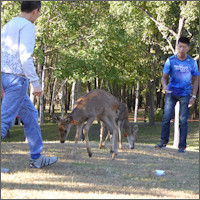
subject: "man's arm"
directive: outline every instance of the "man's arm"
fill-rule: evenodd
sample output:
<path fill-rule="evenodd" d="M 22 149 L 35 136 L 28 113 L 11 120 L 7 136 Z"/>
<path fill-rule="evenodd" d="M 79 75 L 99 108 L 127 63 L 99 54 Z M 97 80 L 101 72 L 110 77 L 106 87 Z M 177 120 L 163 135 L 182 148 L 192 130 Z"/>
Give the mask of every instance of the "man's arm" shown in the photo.
<path fill-rule="evenodd" d="M 188 107 L 192 107 L 194 105 L 196 97 L 195 99 L 195 97 L 197 93 L 198 87 L 198 76 L 193 76 L 193 87 L 192 96 L 189 102 L 189 103 Z"/>
<path fill-rule="evenodd" d="M 169 75 L 165 73 L 164 72 L 161 79 L 161 83 L 164 91 L 166 94 L 167 89 L 168 91 L 168 86 L 167 82 L 168 78 Z"/>
<path fill-rule="evenodd" d="M 39 79 L 35 69 L 32 56 L 35 44 L 35 28 L 32 24 L 28 24 L 21 30 L 20 35 L 20 50 L 19 48 L 20 59 L 22 64 L 22 68 L 25 75 L 30 81 L 33 87 L 33 94 L 37 96 L 41 96 L 42 94 L 42 89 L 38 81 L 38 79 Z"/>

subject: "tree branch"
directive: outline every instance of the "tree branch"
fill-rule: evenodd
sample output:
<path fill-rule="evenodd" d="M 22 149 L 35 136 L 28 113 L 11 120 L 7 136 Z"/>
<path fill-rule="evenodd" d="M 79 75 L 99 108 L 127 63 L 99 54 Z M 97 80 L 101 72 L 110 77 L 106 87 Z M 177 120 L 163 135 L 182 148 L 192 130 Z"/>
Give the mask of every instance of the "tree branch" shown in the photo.
<path fill-rule="evenodd" d="M 81 35 L 80 35 L 78 39 L 72 43 L 69 44 L 64 47 L 57 48 L 49 51 L 47 51 L 43 54 L 46 55 L 50 55 L 60 50 L 61 49 L 65 49 L 63 48 L 67 49 L 71 46 L 75 45 L 77 42 L 87 40 L 95 36 L 93 35 L 86 36 L 84 39 Z"/>
<path fill-rule="evenodd" d="M 169 28 L 165 25 L 159 22 L 155 19 L 154 19 L 150 13 L 142 7 L 138 6 L 138 7 L 141 11 L 145 12 L 146 16 L 147 14 L 151 20 L 154 21 L 155 25 L 156 23 L 156 26 L 161 28 L 162 27 L 166 29 L 176 38 L 177 38 L 177 33 L 176 33 L 171 29 Z"/>
<path fill-rule="evenodd" d="M 178 39 L 179 39 L 182 34 L 184 25 L 185 23 L 185 18 L 181 16 L 180 16 L 179 20 L 178 33 L 176 39 L 176 43 L 175 52 L 177 52 Z"/>

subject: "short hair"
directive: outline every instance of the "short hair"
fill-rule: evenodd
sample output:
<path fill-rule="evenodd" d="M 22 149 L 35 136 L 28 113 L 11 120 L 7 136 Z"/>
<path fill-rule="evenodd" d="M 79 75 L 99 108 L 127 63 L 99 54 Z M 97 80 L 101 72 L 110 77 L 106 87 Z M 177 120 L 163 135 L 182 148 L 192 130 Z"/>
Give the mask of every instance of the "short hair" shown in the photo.
<path fill-rule="evenodd" d="M 40 9 L 41 7 L 41 1 L 22 1 L 21 6 L 21 12 L 25 12 L 29 13 L 36 9 Z"/>
<path fill-rule="evenodd" d="M 178 41 L 179 44 L 179 42 L 184 43 L 188 45 L 190 45 L 190 42 L 188 38 L 186 37 L 180 37 Z"/>

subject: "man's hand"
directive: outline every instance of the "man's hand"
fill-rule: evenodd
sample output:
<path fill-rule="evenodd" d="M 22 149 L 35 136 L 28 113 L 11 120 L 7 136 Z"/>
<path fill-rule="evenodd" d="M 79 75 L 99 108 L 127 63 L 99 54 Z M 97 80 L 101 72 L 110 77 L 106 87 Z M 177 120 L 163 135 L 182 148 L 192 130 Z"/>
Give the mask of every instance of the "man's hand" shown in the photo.
<path fill-rule="evenodd" d="M 164 93 L 166 94 L 168 90 L 168 86 L 167 85 L 163 87 Z"/>
<path fill-rule="evenodd" d="M 33 90 L 33 95 L 40 97 L 41 96 L 43 91 L 42 90 L 41 86 L 36 86 L 38 87 L 34 87 Z"/>
<path fill-rule="evenodd" d="M 191 97 L 189 102 L 188 107 L 189 108 L 193 106 L 195 102 L 195 98 Z"/>

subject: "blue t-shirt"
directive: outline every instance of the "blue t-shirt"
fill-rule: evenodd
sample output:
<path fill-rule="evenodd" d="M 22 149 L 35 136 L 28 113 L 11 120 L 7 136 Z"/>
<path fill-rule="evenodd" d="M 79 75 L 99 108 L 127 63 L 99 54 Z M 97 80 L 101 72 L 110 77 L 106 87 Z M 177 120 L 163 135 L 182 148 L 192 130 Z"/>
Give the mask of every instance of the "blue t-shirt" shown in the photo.
<path fill-rule="evenodd" d="M 178 59 L 177 55 L 172 55 L 174 56 L 169 57 L 166 62 L 164 66 L 163 71 L 164 73 L 170 75 L 169 85 L 168 86 L 168 90 L 172 91 L 173 93 L 174 94 L 180 96 L 186 96 L 191 94 L 192 90 L 192 84 L 191 86 L 192 80 L 192 76 L 198 76 L 199 74 L 197 64 L 197 62 L 192 58 L 188 55 L 187 54 L 187 58 L 184 60 L 183 61 Z"/>

